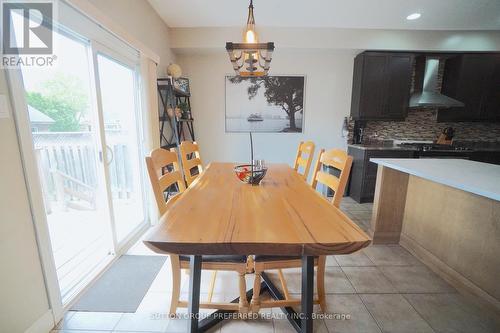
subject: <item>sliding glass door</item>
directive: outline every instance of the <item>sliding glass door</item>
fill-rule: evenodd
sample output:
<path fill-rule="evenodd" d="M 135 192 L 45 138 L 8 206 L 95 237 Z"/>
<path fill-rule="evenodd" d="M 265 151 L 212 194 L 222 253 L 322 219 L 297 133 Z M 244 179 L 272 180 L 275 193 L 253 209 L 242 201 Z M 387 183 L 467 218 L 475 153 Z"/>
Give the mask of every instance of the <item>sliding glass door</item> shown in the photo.
<path fill-rule="evenodd" d="M 54 37 L 60 46 L 59 63 L 57 68 L 33 68 L 21 67 L 26 96 L 27 110 L 43 198 L 46 218 L 61 295 L 63 300 L 71 297 L 86 278 L 108 259 L 114 250 L 110 230 L 111 221 L 108 206 L 102 203 L 106 201 L 106 185 L 99 159 L 100 145 L 98 131 L 98 118 L 93 107 L 93 80 L 89 49 L 90 45 L 87 41 L 77 39 L 61 33 L 54 33 Z"/>
<path fill-rule="evenodd" d="M 141 145 L 139 118 L 138 87 L 136 71 L 134 64 L 129 62 L 126 58 L 111 54 L 112 52 L 101 46 L 95 44 L 94 49 L 98 87 L 99 92 L 98 96 L 100 107 L 102 111 L 104 139 L 110 160 L 106 164 L 108 181 L 111 188 L 111 204 L 113 208 L 115 237 L 118 245 L 123 244 L 143 222 L 145 218 L 145 210 L 140 163 L 139 156 L 142 156 L 140 149 Z"/>
<path fill-rule="evenodd" d="M 35 222 L 40 230 L 46 230 L 55 271 L 62 304 L 68 303 L 76 295 L 112 261 L 116 254 L 121 254 L 148 224 L 145 208 L 144 181 L 139 89 L 138 56 L 125 44 L 121 52 L 119 41 L 112 41 L 113 48 L 109 48 L 60 26 L 54 33 L 58 60 L 57 66 L 49 68 L 21 67 L 21 78 L 13 89 L 24 91 L 22 102 L 18 102 L 26 112 L 19 120 L 29 144 L 23 143 L 23 153 L 36 163 L 35 178 L 29 182 L 38 193 L 32 197 L 43 199 L 43 206 L 34 209 Z"/>

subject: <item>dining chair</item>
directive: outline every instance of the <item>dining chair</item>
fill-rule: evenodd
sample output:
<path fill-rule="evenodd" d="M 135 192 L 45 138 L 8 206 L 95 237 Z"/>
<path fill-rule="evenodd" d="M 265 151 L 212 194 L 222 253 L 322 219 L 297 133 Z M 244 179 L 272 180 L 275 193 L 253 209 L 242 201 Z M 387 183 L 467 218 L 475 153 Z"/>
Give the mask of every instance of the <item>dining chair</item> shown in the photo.
<path fill-rule="evenodd" d="M 291 298 L 282 269 L 301 267 L 302 262 L 300 257 L 262 255 L 254 255 L 254 267 L 255 275 L 253 295 L 251 302 L 251 311 L 258 312 L 260 308 L 295 306 L 300 305 L 301 299 Z M 350 173 L 352 162 L 352 157 L 348 155 L 345 151 L 337 149 L 327 150 L 321 149 L 313 171 L 311 186 L 316 190 L 318 183 L 322 183 L 333 191 L 332 205 L 339 208 Z M 278 275 L 285 299 L 281 301 L 260 301 L 259 292 L 260 294 L 261 273 L 267 270 L 278 270 Z M 327 312 L 326 302 L 325 281 L 326 256 L 319 256 L 315 258 L 315 266 L 317 266 L 317 297 L 314 301 L 315 304 L 319 304 L 323 313 Z M 338 176 L 322 171 L 326 166 L 337 170 Z"/>
<path fill-rule="evenodd" d="M 314 142 L 310 141 L 301 141 L 298 148 L 294 164 L 294 168 L 298 173 L 302 175 L 305 180 L 307 179 L 314 154 L 315 146 Z M 299 172 L 299 167 L 303 167 L 303 173 Z"/>
<path fill-rule="evenodd" d="M 200 308 L 227 310 L 238 311 L 242 313 L 247 313 L 249 306 L 246 294 L 246 286 L 245 275 L 247 272 L 247 256 L 241 255 L 202 255 L 202 269 L 213 271 L 208 293 L 207 302 L 200 302 Z M 178 155 L 175 149 L 168 150 L 160 148 L 156 148 L 146 158 L 147 169 L 160 215 L 164 214 L 171 209 L 175 209 L 175 203 L 186 189 L 182 173 L 179 167 Z M 239 303 L 220 303 L 212 302 L 213 291 L 215 284 L 216 274 L 214 274 L 217 270 L 224 271 L 234 271 L 238 273 L 239 293 Z M 189 269 L 190 257 L 183 255 L 169 254 L 171 263 L 172 275 L 172 295 L 169 313 L 174 316 L 178 307 L 188 307 L 188 302 L 180 300 L 181 280 L 181 269 Z M 177 186 L 177 192 L 174 196 L 165 198 L 164 192 L 172 188 L 173 186 Z"/>
<path fill-rule="evenodd" d="M 188 187 L 202 172 L 203 170 L 203 165 L 201 160 L 200 153 L 199 145 L 194 141 L 182 141 L 179 146 L 180 150 L 181 160 L 185 179 Z M 217 270 L 212 271 L 212 280 L 211 284 L 213 287 L 217 274 Z M 212 296 L 209 294 L 209 298 Z M 251 264 L 251 262 L 248 263 Z"/>
<path fill-rule="evenodd" d="M 353 159 L 352 156 L 349 156 L 346 151 L 338 149 L 325 150 L 321 149 L 313 171 L 312 183 L 311 184 L 314 189 L 316 189 L 319 182 L 326 186 L 334 192 L 332 200 L 332 203 L 335 207 L 340 208 L 340 203 L 343 197 L 350 173 Z M 324 171 L 325 167 L 334 169 L 340 175 L 336 176 Z"/>
<path fill-rule="evenodd" d="M 183 141 L 180 145 L 180 150 L 182 166 L 184 173 L 185 178 L 188 186 L 202 173 L 203 169 L 202 161 L 201 161 L 198 144 L 195 142 L 187 141 Z"/>

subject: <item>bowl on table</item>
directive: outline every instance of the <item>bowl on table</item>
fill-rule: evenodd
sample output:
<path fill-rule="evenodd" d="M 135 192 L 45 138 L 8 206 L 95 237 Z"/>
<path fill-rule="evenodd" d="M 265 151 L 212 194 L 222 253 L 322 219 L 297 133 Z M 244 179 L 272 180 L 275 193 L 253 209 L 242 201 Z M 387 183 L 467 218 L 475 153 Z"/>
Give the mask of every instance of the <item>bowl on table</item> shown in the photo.
<path fill-rule="evenodd" d="M 258 185 L 264 177 L 266 175 L 267 169 L 266 167 L 256 166 L 253 167 L 253 176 L 252 173 L 252 165 L 248 164 L 238 165 L 234 167 L 234 171 L 236 175 L 239 180 L 245 183 L 254 185 Z"/>

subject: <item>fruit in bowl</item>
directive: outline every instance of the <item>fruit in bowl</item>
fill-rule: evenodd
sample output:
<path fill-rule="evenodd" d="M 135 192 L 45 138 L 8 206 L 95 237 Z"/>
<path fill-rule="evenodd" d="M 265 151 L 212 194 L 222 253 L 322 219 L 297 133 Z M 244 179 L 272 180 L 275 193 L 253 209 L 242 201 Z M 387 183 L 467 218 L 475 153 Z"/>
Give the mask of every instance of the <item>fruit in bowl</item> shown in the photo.
<path fill-rule="evenodd" d="M 243 167 L 239 170 L 235 170 L 237 177 L 242 181 L 244 181 L 246 177 L 249 177 L 251 172 L 247 166 Z"/>
<path fill-rule="evenodd" d="M 265 175 L 267 171 L 267 168 L 254 166 L 253 169 L 253 176 L 252 173 L 252 165 L 237 165 L 234 169 L 236 175 L 239 180 L 245 183 L 254 185 L 258 185 Z"/>

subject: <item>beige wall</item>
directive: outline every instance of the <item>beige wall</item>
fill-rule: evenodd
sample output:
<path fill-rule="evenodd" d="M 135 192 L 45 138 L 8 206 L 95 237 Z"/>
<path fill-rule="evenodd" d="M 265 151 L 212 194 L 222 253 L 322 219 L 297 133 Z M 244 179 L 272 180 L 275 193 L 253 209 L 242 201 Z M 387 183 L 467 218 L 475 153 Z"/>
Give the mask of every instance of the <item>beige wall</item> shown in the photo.
<path fill-rule="evenodd" d="M 272 74 L 302 74 L 306 76 L 304 133 L 254 133 L 254 142 L 255 158 L 263 159 L 270 162 L 280 162 L 293 163 L 298 143 L 302 140 L 313 140 L 318 147 L 345 147 L 345 140 L 341 136 L 341 126 L 343 117 L 348 115 L 351 96 L 351 88 L 354 51 L 306 51 L 296 50 L 292 53 L 278 50 L 273 57 L 278 60 L 272 64 Z M 220 53 L 190 56 L 184 55 L 178 56 L 178 61 L 189 78 L 191 87 L 193 115 L 195 119 L 196 140 L 200 143 L 204 163 L 215 161 L 249 161 L 249 136 L 244 133 L 225 133 L 225 74 L 231 74 L 231 67 L 226 53 Z"/>
<path fill-rule="evenodd" d="M 0 280 L 0 332 L 17 333 L 25 331 L 29 328 L 49 310 L 49 306 L 37 246 L 34 228 L 29 205 L 27 190 L 22 168 L 20 148 L 16 133 L 14 121 L 12 116 L 8 119 L 0 118 L 0 265 L 1 269 Z M 155 13 L 146 0 L 94 0 L 95 6 L 118 23 L 128 32 L 141 41 L 161 57 L 158 73 L 163 76 L 166 67 L 174 57 L 169 47 L 168 28 Z M 5 77 L 5 70 L 0 70 L 0 94 L 9 95 Z"/>
<path fill-rule="evenodd" d="M 271 74 L 302 74 L 306 75 L 304 134 L 281 133 L 277 134 L 261 133 L 254 135 L 256 157 L 262 158 L 268 161 L 291 163 L 294 159 L 298 141 L 311 139 L 321 148 L 345 147 L 345 139 L 340 136 L 343 117 L 350 114 L 353 68 L 353 61 L 356 54 L 366 49 L 421 50 L 500 50 L 500 32 L 393 31 L 379 30 L 331 29 L 305 29 L 263 28 L 260 35 L 262 41 L 275 41 L 276 48 L 271 66 Z M 178 28 L 171 30 L 171 48 L 177 53 L 177 60 L 190 79 L 196 138 L 201 146 L 205 163 L 216 160 L 245 162 L 249 160 L 248 134 L 225 133 L 224 121 L 225 99 L 224 76 L 232 73 L 232 68 L 224 49 L 225 41 L 239 41 L 241 37 L 241 29 L 227 28 Z"/>
<path fill-rule="evenodd" d="M 157 71 L 159 76 L 166 76 L 166 67 L 175 60 L 175 56 L 169 47 L 170 45 L 169 29 L 162 19 L 156 13 L 147 0 L 87 0 L 112 19 L 134 37 L 157 54 L 160 58 L 160 63 Z"/>

